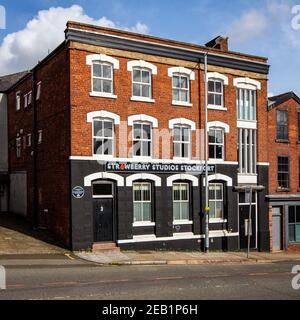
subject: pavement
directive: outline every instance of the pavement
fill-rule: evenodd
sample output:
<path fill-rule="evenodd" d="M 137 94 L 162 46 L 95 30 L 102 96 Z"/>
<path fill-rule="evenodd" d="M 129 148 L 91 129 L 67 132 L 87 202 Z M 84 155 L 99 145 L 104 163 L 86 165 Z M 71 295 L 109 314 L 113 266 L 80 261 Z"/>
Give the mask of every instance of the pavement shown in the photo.
<path fill-rule="evenodd" d="M 217 264 L 232 263 L 269 263 L 278 262 L 299 261 L 300 264 L 300 253 L 287 253 L 285 252 L 271 253 L 251 252 L 248 259 L 246 252 L 213 252 L 205 253 L 201 252 L 169 251 L 116 251 L 92 252 L 74 252 L 74 255 L 81 259 L 103 265 L 185 265 Z"/>
<path fill-rule="evenodd" d="M 79 263 L 80 260 L 107 266 L 115 265 L 119 266 L 124 265 L 191 265 L 227 263 L 262 263 L 292 261 L 300 261 L 300 252 L 288 253 L 284 252 L 270 253 L 251 252 L 248 260 L 246 252 L 215 252 L 205 253 L 197 251 L 124 251 L 115 250 L 113 251 L 89 252 L 71 252 L 59 246 L 47 231 L 38 229 L 34 230 L 31 226 L 27 224 L 24 218 L 9 214 L 0 214 L 0 265 L 5 259 L 9 260 L 9 265 L 18 264 L 16 260 L 27 261 L 33 257 L 33 264 L 41 265 L 43 260 L 51 259 L 53 264 L 62 264 L 65 257 L 74 264 Z"/>

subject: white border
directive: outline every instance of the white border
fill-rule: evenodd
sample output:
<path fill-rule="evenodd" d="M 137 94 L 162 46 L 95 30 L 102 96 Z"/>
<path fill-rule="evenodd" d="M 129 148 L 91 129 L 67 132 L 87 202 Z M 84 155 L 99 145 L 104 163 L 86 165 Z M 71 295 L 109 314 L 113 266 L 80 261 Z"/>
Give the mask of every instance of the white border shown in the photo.
<path fill-rule="evenodd" d="M 158 120 L 154 117 L 148 115 L 142 114 L 136 114 L 138 115 L 134 115 L 128 116 L 128 124 L 129 126 L 133 126 L 134 122 L 149 122 L 151 123 L 153 128 L 157 128 L 158 126 Z"/>
<path fill-rule="evenodd" d="M 172 187 L 173 186 L 173 182 L 179 180 L 186 180 L 191 181 L 194 187 L 198 187 L 199 185 L 199 179 L 195 176 L 188 174 L 174 174 L 176 175 L 172 175 L 167 178 L 167 185 L 168 187 Z"/>
<path fill-rule="evenodd" d="M 114 113 L 103 110 L 100 111 L 96 111 L 87 113 L 87 121 L 88 123 L 92 123 L 94 118 L 100 118 L 111 119 L 115 122 L 113 123 L 119 125 L 120 123 L 120 116 Z"/>
<path fill-rule="evenodd" d="M 233 85 L 238 88 L 254 90 L 261 90 L 261 84 L 259 81 L 246 77 L 244 78 L 235 78 L 233 81 Z"/>
<path fill-rule="evenodd" d="M 190 80 L 195 80 L 195 72 L 191 70 L 184 67 L 170 67 L 172 68 L 168 68 L 168 76 L 172 78 L 174 73 L 184 74 L 188 76 L 189 76 Z"/>
<path fill-rule="evenodd" d="M 119 60 L 116 59 L 110 56 L 108 56 L 104 54 L 91 54 L 86 56 L 86 64 L 88 65 L 92 65 L 94 61 L 98 61 L 111 63 L 112 64 L 114 69 L 119 69 L 120 63 L 119 65 Z"/>
<path fill-rule="evenodd" d="M 208 182 L 215 180 L 219 180 L 227 182 L 227 186 L 230 187 L 232 187 L 233 183 L 232 182 L 232 178 L 228 176 L 222 174 L 218 174 L 218 173 L 214 175 L 209 175 L 208 178 Z M 203 179 L 203 186 L 206 186 L 206 181 L 207 180 Z"/>
<path fill-rule="evenodd" d="M 152 174 L 142 173 L 137 173 L 139 174 L 134 174 L 127 177 L 126 178 L 126 185 L 127 187 L 131 187 L 133 186 L 133 182 L 137 180 L 150 180 L 154 182 L 156 187 L 161 187 L 161 178 L 156 175 Z"/>
<path fill-rule="evenodd" d="M 208 72 L 207 75 L 207 82 L 212 79 L 220 80 L 222 81 L 224 85 L 228 85 L 229 83 L 228 77 L 224 75 L 217 72 Z"/>
<path fill-rule="evenodd" d="M 207 131 L 209 131 L 209 129 L 214 127 L 215 128 L 220 128 L 224 129 L 225 133 L 229 133 L 230 132 L 230 128 L 229 125 L 223 122 L 219 121 L 212 121 L 207 123 Z"/>
<path fill-rule="evenodd" d="M 169 120 L 169 129 L 173 129 L 175 125 L 186 125 L 190 127 L 192 131 L 196 130 L 196 123 L 194 121 L 184 118 L 177 118 Z"/>
<path fill-rule="evenodd" d="M 85 187 L 89 187 L 92 185 L 92 181 L 102 179 L 108 179 L 116 181 L 118 187 L 124 187 L 124 178 L 121 176 L 117 174 L 104 172 L 100 172 L 92 174 L 91 174 L 85 177 L 84 178 L 84 185 Z"/>
<path fill-rule="evenodd" d="M 127 64 L 127 71 L 128 71 L 132 72 L 134 67 L 145 68 L 150 69 L 153 75 L 157 75 L 157 67 L 153 64 L 150 63 L 143 60 L 132 60 L 134 61 L 129 61 Z"/>

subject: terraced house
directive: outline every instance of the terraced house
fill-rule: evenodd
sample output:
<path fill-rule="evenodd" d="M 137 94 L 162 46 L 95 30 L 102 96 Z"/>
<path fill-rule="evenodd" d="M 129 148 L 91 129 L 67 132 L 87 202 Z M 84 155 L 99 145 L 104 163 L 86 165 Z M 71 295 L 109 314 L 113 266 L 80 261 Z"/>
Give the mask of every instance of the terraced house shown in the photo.
<path fill-rule="evenodd" d="M 205 183 L 209 183 L 210 229 L 210 247 L 214 249 L 235 250 L 246 248 L 246 221 L 248 217 L 248 207 L 243 186 L 252 185 L 254 191 L 252 199 L 251 248 L 261 250 L 270 250 L 268 204 L 265 199 L 268 189 L 267 80 L 269 68 L 266 58 L 229 51 L 227 38 L 218 37 L 202 46 L 68 21 L 63 43 L 11 88 L 8 94 L 9 116 L 9 154 L 11 174 L 17 174 L 26 187 L 21 190 L 26 201 L 26 214 L 35 225 L 49 229 L 67 246 L 74 250 L 85 249 L 109 243 L 125 248 L 203 248 Z M 203 173 L 205 156 L 204 149 L 204 96 L 204 54 L 208 54 L 208 126 L 209 179 L 205 181 Z"/>

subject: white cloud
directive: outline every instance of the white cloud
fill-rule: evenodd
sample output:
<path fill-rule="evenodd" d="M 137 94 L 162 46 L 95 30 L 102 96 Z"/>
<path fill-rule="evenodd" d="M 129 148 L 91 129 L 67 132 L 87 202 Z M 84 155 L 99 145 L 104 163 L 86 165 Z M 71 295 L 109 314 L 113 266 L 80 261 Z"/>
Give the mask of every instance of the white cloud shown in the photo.
<path fill-rule="evenodd" d="M 267 16 L 263 12 L 253 9 L 249 11 L 242 14 L 240 18 L 233 22 L 230 28 L 229 33 L 230 40 L 234 43 L 241 43 L 246 42 L 263 34 L 267 31 L 269 27 L 268 20 Z"/>
<path fill-rule="evenodd" d="M 58 46 L 64 39 L 64 31 L 66 27 L 66 22 L 70 20 L 93 24 L 101 26 L 123 29 L 140 33 L 149 33 L 149 28 L 144 24 L 138 21 L 135 26 L 129 28 L 123 27 L 105 17 L 98 19 L 94 19 L 85 14 L 84 9 L 78 5 L 74 5 L 68 8 L 58 7 L 52 7 L 47 10 L 39 11 L 37 15 L 27 23 L 24 29 L 14 33 L 8 34 L 3 40 L 0 46 L 0 74 L 6 74 L 32 68 L 38 61 L 44 58 L 47 54 Z"/>

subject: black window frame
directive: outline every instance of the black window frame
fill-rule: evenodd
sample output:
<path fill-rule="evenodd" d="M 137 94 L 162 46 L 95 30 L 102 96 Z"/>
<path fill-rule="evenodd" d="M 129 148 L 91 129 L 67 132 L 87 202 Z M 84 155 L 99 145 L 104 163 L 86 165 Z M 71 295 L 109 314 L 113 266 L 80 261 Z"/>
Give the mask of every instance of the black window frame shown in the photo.
<path fill-rule="evenodd" d="M 285 156 L 283 155 L 277 157 L 277 177 L 278 189 L 281 191 L 288 191 L 290 187 L 290 161 L 289 156 Z M 281 170 L 283 169 L 279 167 L 285 165 L 287 165 L 288 169 L 287 171 Z M 283 174 L 287 174 L 287 179 L 280 179 L 280 175 L 285 175 Z M 283 163 L 279 160 L 283 160 L 283 159 L 287 160 L 287 163 Z M 283 182 L 286 181 L 286 184 Z"/>
<path fill-rule="evenodd" d="M 289 141 L 289 134 L 288 129 L 289 125 L 288 114 L 288 110 L 283 109 L 280 109 L 276 110 L 276 141 Z M 286 115 L 286 120 L 285 122 L 284 116 L 281 115 Z"/>

